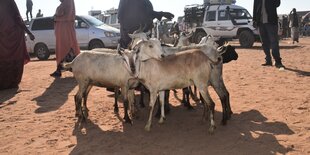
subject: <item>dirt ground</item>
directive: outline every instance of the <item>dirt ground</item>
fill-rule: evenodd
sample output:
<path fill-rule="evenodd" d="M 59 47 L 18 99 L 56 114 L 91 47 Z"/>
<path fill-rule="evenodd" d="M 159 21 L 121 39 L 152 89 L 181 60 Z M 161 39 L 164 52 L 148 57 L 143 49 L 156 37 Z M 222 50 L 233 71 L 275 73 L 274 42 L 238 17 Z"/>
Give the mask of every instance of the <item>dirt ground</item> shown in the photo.
<path fill-rule="evenodd" d="M 171 93 L 170 102 L 172 106 L 171 112 L 166 117 L 165 124 L 157 124 L 158 119 L 154 118 L 151 132 L 144 131 L 149 108 L 141 109 L 140 118 L 133 120 L 133 125 L 122 123 L 123 107 L 120 103 L 121 110 L 119 115 L 113 114 L 113 93 L 107 91 L 103 88 L 95 87 L 90 92 L 88 103 L 90 114 L 87 124 L 80 126 L 76 123 L 74 104 L 74 96 L 77 91 L 77 84 L 71 72 L 64 72 L 62 78 L 56 79 L 49 76 L 55 69 L 55 60 L 37 61 L 34 57 L 31 62 L 25 66 L 24 74 L 19 89 L 13 89 L 0 91 L 0 154 L 93 154 L 140 155 L 147 154 L 151 155 L 192 154 L 225 154 L 229 155 L 256 154 L 310 154 L 310 38 L 301 38 L 300 43 L 293 45 L 287 40 L 281 41 L 281 55 L 283 59 L 283 64 L 288 68 L 284 71 L 280 71 L 274 67 L 262 67 L 261 65 L 264 61 L 264 55 L 261 49 L 261 44 L 256 43 L 254 48 L 248 49 L 237 47 L 239 60 L 224 65 L 224 80 L 229 91 L 232 109 L 234 113 L 226 126 L 220 125 L 221 117 L 221 104 L 214 92 L 210 87 L 211 94 L 216 103 L 216 113 L 215 117 L 217 125 L 214 135 L 208 135 L 209 122 L 202 122 L 202 105 L 193 101 L 194 110 L 189 111 L 180 104 L 181 91 L 177 94 L 177 98 Z"/>

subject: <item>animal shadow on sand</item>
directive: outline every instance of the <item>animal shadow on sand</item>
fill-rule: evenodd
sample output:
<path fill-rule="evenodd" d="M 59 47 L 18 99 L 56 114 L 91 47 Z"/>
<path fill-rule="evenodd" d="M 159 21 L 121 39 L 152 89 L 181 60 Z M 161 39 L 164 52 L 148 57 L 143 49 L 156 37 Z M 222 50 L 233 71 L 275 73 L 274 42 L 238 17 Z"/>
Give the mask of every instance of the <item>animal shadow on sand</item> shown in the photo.
<path fill-rule="evenodd" d="M 15 104 L 18 101 L 10 101 L 10 99 L 11 99 L 17 94 L 21 92 L 21 91 L 23 91 L 18 88 L 14 88 L 10 89 L 0 90 L 0 109 L 6 107 L 6 106 Z"/>
<path fill-rule="evenodd" d="M 247 154 L 261 154 L 265 155 L 272 154 L 285 154 L 293 150 L 293 145 L 284 146 L 280 144 L 276 137 L 278 135 L 291 135 L 295 133 L 283 122 L 273 121 L 269 120 L 258 111 L 254 110 L 246 111 L 239 114 L 234 114 L 226 126 L 218 125 L 214 135 L 209 135 L 207 131 L 209 124 L 201 121 L 202 111 L 202 107 L 196 107 L 197 110 L 188 112 L 183 106 L 173 106 L 164 124 L 158 124 L 155 118 L 150 132 L 144 131 L 144 126 L 146 122 L 148 110 L 146 109 L 142 110 L 142 118 L 135 120 L 133 125 L 123 124 L 121 129 L 107 129 L 104 124 L 99 123 L 102 118 L 93 121 L 89 119 L 84 123 L 77 122 L 72 133 L 76 136 L 77 142 L 70 154 L 160 154 Z M 222 112 L 215 112 L 216 122 L 220 122 Z"/>
<path fill-rule="evenodd" d="M 38 102 L 37 103 L 37 105 L 40 107 L 35 110 L 35 113 L 43 113 L 57 110 L 59 108 L 68 100 L 68 94 L 74 89 L 77 84 L 74 78 L 72 77 L 68 77 L 66 78 L 55 78 L 55 79 L 51 84 L 45 91 L 42 95 L 37 97 L 31 100 Z"/>

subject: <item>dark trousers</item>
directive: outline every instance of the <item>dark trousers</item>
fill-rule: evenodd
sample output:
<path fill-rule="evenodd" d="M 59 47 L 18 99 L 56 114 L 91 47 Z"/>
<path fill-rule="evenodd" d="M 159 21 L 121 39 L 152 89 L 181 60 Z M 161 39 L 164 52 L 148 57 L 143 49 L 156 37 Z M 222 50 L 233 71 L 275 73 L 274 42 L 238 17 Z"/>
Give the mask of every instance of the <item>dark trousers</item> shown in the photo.
<path fill-rule="evenodd" d="M 121 37 L 119 43 L 120 43 L 120 47 L 126 49 L 128 48 L 128 44 L 130 43 L 132 39 L 130 38 L 128 34 L 134 33 L 133 32 L 137 29 L 130 29 L 122 28 L 120 29 Z"/>
<path fill-rule="evenodd" d="M 32 8 L 27 8 L 26 13 L 27 21 L 30 21 L 28 15 L 29 12 L 30 14 L 31 20 L 33 16 L 32 15 Z"/>
<path fill-rule="evenodd" d="M 262 44 L 265 55 L 266 62 L 271 63 L 271 56 L 270 49 L 272 49 L 272 55 L 276 63 L 277 64 L 281 64 L 281 60 L 279 48 L 279 42 L 278 31 L 278 27 L 277 25 L 266 23 L 268 24 L 263 24 L 259 25 L 259 31 Z"/>

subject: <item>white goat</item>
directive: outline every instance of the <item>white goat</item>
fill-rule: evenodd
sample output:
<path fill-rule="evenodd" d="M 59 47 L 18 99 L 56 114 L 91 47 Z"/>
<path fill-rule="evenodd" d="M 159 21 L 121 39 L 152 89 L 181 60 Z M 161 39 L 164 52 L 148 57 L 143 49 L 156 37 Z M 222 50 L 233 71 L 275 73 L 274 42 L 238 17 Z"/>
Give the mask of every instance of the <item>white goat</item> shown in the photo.
<path fill-rule="evenodd" d="M 136 53 L 126 51 L 121 55 L 104 52 L 102 48 L 100 53 L 98 50 L 90 51 L 83 52 L 76 57 L 71 63 L 64 64 L 64 68 L 70 69 L 71 67 L 75 78 L 77 81 L 79 86 L 79 90 L 75 96 L 76 114 L 84 119 L 88 118 L 88 110 L 86 104 L 88 94 L 91 89 L 93 85 L 97 86 L 114 88 L 116 87 L 121 88 L 121 92 L 124 99 L 125 116 L 124 117 L 125 121 L 131 123 L 128 113 L 128 98 L 130 103 L 130 107 L 132 108 L 134 94 L 133 90 L 128 90 L 132 87 L 135 87 L 138 81 L 129 79 L 133 79 L 133 74 L 135 74 L 135 69 L 134 65 L 136 60 Z M 159 59 L 161 56 L 161 52 L 158 56 L 156 52 L 149 53 L 147 48 L 153 47 L 154 42 L 150 41 L 147 45 L 141 47 L 147 54 L 151 56 Z M 83 107 L 81 104 L 83 99 Z"/>
<path fill-rule="evenodd" d="M 160 91 L 183 88 L 192 85 L 196 85 L 201 93 L 202 97 L 206 100 L 206 106 L 211 108 L 210 115 L 211 125 L 209 129 L 210 134 L 211 132 L 212 134 L 215 128 L 214 117 L 214 107 L 211 107 L 211 101 L 209 100 L 208 87 L 207 81 L 209 81 L 211 69 L 211 62 L 209 57 L 204 54 L 206 53 L 199 49 L 195 49 L 189 50 L 171 55 L 161 59 L 155 59 L 145 54 L 139 47 L 140 51 L 135 67 L 137 67 L 137 76 L 140 82 L 146 86 L 150 92 L 150 106 L 151 108 L 148 121 L 145 127 L 145 130 L 150 131 L 152 120 L 152 116 L 157 94 Z M 210 52 L 218 50 L 214 46 L 210 46 L 204 50 L 208 53 L 214 53 L 215 55 L 219 52 Z M 161 101 L 161 117 L 159 122 L 162 123 L 165 117 L 163 105 Z M 136 46 L 138 47 L 144 44 L 149 41 L 140 41 Z M 157 48 L 161 49 L 160 44 Z M 155 53 L 156 48 L 153 48 Z M 160 96 L 163 96 L 162 91 Z"/>
<path fill-rule="evenodd" d="M 191 49 L 201 49 L 209 58 L 213 62 L 217 62 L 218 60 L 218 54 L 221 54 L 226 51 L 224 50 L 222 46 L 221 50 L 208 50 L 208 48 L 213 47 L 215 48 L 218 47 L 218 43 L 217 45 L 212 38 L 205 38 L 203 42 L 199 45 L 196 45 L 188 46 L 189 44 L 188 38 L 192 36 L 192 33 L 188 35 L 181 35 L 178 42 L 177 47 L 173 47 L 163 46 L 164 55 L 172 55 L 177 53 L 180 52 Z M 224 82 L 222 76 L 222 66 L 223 66 L 222 62 L 218 63 L 215 63 L 211 65 L 215 68 L 211 70 L 211 78 L 209 82 L 213 87 L 219 96 L 222 104 L 223 111 L 223 115 L 222 124 L 225 125 L 227 121 L 230 117 L 232 113 L 231 111 L 229 99 L 229 94 L 224 84 Z M 139 41 L 143 40 L 147 40 L 147 35 L 141 31 L 137 31 L 133 34 L 129 34 L 132 39 L 132 44 L 130 45 L 136 45 Z M 160 94 L 160 102 L 164 103 L 163 102 L 164 94 L 162 91 Z M 213 101 L 209 95 L 207 94 L 208 99 L 210 100 L 213 107 L 215 105 Z M 189 108 L 191 107 L 189 103 L 185 103 L 185 105 Z M 205 113 L 206 107 L 204 111 L 204 115 L 205 117 Z"/>

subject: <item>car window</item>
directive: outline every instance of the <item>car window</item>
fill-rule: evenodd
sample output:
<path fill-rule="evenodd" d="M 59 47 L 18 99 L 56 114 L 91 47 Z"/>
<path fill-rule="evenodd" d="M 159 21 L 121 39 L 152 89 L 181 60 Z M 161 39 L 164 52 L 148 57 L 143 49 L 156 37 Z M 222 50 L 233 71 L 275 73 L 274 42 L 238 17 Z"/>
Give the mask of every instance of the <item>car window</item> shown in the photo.
<path fill-rule="evenodd" d="M 87 28 L 88 27 L 85 21 L 84 21 L 80 18 L 76 17 L 75 24 L 75 28 Z"/>
<path fill-rule="evenodd" d="M 42 18 L 38 19 L 35 19 L 33 22 L 31 30 L 53 30 L 54 28 L 54 23 L 53 18 Z"/>
<path fill-rule="evenodd" d="M 206 17 L 206 19 L 204 20 L 209 21 L 215 21 L 216 17 L 216 11 L 208 11 Z"/>
<path fill-rule="evenodd" d="M 230 20 L 229 16 L 226 10 L 222 10 L 218 11 L 218 20 L 221 21 L 226 20 Z"/>
<path fill-rule="evenodd" d="M 116 24 L 117 22 L 116 18 L 117 20 L 117 14 L 112 14 L 111 17 L 111 24 Z"/>
<path fill-rule="evenodd" d="M 247 10 L 243 9 L 230 9 L 230 13 L 233 18 L 236 19 L 252 19 L 251 15 L 249 14 Z"/>
<path fill-rule="evenodd" d="M 90 16 L 82 16 L 82 18 L 88 22 L 91 26 L 100 26 L 105 24 L 103 22 L 99 20 L 94 17 Z"/>

